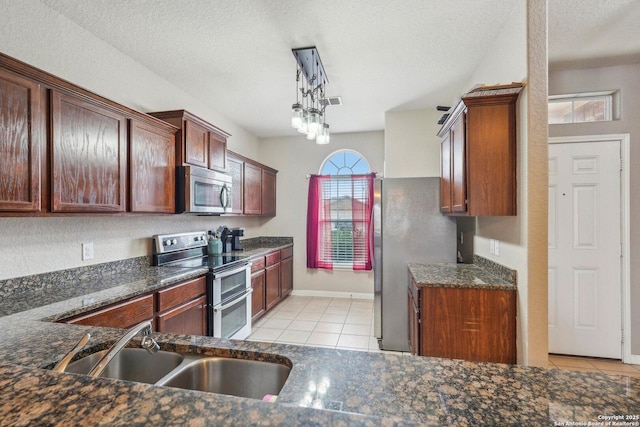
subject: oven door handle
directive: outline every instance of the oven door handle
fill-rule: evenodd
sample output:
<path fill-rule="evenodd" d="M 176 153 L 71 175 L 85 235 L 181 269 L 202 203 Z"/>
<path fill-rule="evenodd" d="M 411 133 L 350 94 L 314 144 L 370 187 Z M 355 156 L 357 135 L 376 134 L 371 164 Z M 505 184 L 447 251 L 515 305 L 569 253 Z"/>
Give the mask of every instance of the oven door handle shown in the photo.
<path fill-rule="evenodd" d="M 243 271 L 250 267 L 251 263 L 245 265 L 241 268 L 239 268 L 219 273 L 214 273 L 214 279 L 221 279 L 238 273 Z"/>
<path fill-rule="evenodd" d="M 238 303 L 242 300 L 249 296 L 249 295 L 253 293 L 253 289 L 250 289 L 243 293 L 242 296 L 235 299 L 231 302 L 223 306 L 215 307 L 213 309 L 214 312 L 222 311 Z"/>

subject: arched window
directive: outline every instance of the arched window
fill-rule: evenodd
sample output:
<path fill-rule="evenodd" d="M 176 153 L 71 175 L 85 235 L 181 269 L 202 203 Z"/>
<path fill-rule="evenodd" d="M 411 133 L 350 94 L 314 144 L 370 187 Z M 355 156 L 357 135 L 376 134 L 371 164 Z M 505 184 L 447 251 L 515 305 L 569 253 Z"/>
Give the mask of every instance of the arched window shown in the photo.
<path fill-rule="evenodd" d="M 341 175 L 366 174 L 371 172 L 370 166 L 364 157 L 356 151 L 344 149 L 333 153 L 325 159 L 320 168 L 320 175 Z"/>
<path fill-rule="evenodd" d="M 362 155 L 352 150 L 340 150 L 327 157 L 320 167 L 320 175 L 310 176 L 308 207 L 307 236 L 307 267 L 332 269 L 336 266 L 347 267 L 356 270 L 371 270 L 372 266 L 370 254 L 371 244 L 370 228 L 373 199 L 373 180 L 376 175 L 371 173 L 369 165 Z"/>

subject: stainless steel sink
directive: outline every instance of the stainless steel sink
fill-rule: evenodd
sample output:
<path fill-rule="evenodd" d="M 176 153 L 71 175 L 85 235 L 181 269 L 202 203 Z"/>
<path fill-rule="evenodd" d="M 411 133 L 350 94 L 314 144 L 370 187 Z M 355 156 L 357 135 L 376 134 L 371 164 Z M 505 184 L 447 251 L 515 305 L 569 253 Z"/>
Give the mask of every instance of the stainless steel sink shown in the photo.
<path fill-rule="evenodd" d="M 267 394 L 278 395 L 290 373 L 289 366 L 278 363 L 201 355 L 183 354 L 167 351 L 162 351 L 152 354 L 141 348 L 124 348 L 113 358 L 101 376 L 111 378 L 185 389 L 204 391 L 257 399 L 261 399 Z M 82 374 L 87 374 L 106 352 L 105 350 L 90 355 L 69 364 L 64 371 Z"/>
<path fill-rule="evenodd" d="M 105 371 L 99 376 L 118 379 L 153 384 L 180 365 L 184 358 L 181 354 L 167 351 L 159 351 L 155 354 L 151 354 L 144 349 L 140 348 L 124 348 L 111 360 Z M 87 374 L 90 370 L 108 350 L 104 350 L 90 355 L 69 364 L 64 372 L 70 372 L 82 374 Z"/>
<path fill-rule="evenodd" d="M 214 357 L 208 357 L 194 361 L 183 368 L 176 370 L 156 384 L 172 387 L 224 394 L 257 399 L 261 399 L 268 394 L 275 395 L 279 393 L 288 377 L 290 371 L 290 367 L 280 364 L 260 361 Z"/>

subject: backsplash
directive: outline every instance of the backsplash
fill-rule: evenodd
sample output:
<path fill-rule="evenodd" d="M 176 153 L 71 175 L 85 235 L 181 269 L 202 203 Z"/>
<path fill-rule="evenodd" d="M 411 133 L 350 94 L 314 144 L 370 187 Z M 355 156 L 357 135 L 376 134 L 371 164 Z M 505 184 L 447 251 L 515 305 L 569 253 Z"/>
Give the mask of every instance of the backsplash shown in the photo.
<path fill-rule="evenodd" d="M 473 256 L 473 264 L 486 270 L 492 274 L 512 284 L 517 285 L 517 271 L 497 263 L 493 261 L 475 254 Z"/>

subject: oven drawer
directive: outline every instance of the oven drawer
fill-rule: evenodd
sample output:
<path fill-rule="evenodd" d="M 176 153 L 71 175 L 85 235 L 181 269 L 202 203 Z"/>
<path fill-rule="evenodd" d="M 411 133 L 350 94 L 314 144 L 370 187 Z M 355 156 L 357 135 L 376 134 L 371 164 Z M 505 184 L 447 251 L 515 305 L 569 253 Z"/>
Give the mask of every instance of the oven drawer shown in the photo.
<path fill-rule="evenodd" d="M 280 251 L 277 251 L 270 253 L 265 256 L 266 260 L 266 267 L 276 264 L 281 261 L 280 260 Z"/>

